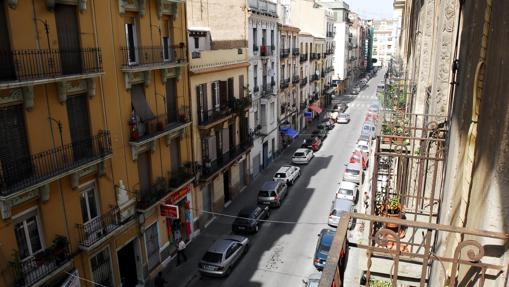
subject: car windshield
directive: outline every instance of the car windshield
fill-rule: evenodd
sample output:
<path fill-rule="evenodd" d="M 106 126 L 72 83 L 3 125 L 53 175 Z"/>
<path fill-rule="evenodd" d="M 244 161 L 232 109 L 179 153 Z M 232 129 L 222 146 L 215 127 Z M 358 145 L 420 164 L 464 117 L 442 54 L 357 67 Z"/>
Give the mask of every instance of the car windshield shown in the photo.
<path fill-rule="evenodd" d="M 341 118 L 345 118 L 348 116 L 345 114 L 340 114 L 339 117 Z"/>
<path fill-rule="evenodd" d="M 337 192 L 344 195 L 353 195 L 353 190 L 345 189 L 341 189 Z"/>
<path fill-rule="evenodd" d="M 323 243 L 322 241 L 319 246 L 319 253 L 323 254 L 324 255 L 328 255 L 328 253 L 330 249 L 331 246 Z"/>
<path fill-rule="evenodd" d="M 275 178 L 286 178 L 286 173 L 276 173 L 275 176 Z"/>
<path fill-rule="evenodd" d="M 308 283 L 307 287 L 318 287 L 319 285 L 319 280 L 309 280 Z"/>
<path fill-rule="evenodd" d="M 261 190 L 263 191 L 259 191 L 259 196 L 262 197 L 273 197 L 275 196 L 275 192 L 273 191 L 265 191 Z"/>
<path fill-rule="evenodd" d="M 304 157 L 305 156 L 303 152 L 297 152 L 293 155 L 296 157 Z"/>
<path fill-rule="evenodd" d="M 346 173 L 354 175 L 359 175 L 360 171 L 358 170 L 351 169 L 347 169 L 346 172 Z"/>
<path fill-rule="evenodd" d="M 216 263 L 220 263 L 222 259 L 222 254 L 220 253 L 210 252 L 206 252 L 202 259 L 202 260 L 207 262 Z"/>

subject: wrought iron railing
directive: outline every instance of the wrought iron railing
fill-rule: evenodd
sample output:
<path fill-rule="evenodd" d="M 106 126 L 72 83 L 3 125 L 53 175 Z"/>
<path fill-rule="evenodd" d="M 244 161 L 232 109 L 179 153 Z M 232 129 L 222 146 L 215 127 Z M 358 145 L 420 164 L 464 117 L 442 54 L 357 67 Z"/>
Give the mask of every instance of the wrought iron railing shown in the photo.
<path fill-rule="evenodd" d="M 264 95 L 269 95 L 273 93 L 273 86 L 271 83 L 270 85 L 266 83 L 263 83 L 262 86 L 262 91 Z"/>
<path fill-rule="evenodd" d="M 231 101 L 226 104 L 221 105 L 212 109 L 205 111 L 201 111 L 198 107 L 198 124 L 201 125 L 207 125 L 219 120 L 220 120 L 231 115 L 233 111 L 232 106 L 233 106 Z"/>
<path fill-rule="evenodd" d="M 112 154 L 110 134 L 109 131 L 102 131 L 97 135 L 81 141 L 77 141 L 39 153 L 10 160 L 0 160 L 0 195 L 6 196 L 28 187 L 32 186 L 88 163 L 106 156 Z"/>
<path fill-rule="evenodd" d="M 301 79 L 300 84 L 301 87 L 305 86 L 308 82 L 308 78 L 306 77 L 305 77 Z"/>
<path fill-rule="evenodd" d="M 235 98 L 233 102 L 233 110 L 237 112 L 245 111 L 248 108 L 252 106 L 252 101 L 251 97 L 247 97 L 247 96 L 239 99 Z"/>
<path fill-rule="evenodd" d="M 259 86 L 255 85 L 257 86 L 254 86 L 253 90 L 255 93 L 259 91 Z"/>
<path fill-rule="evenodd" d="M 273 54 L 273 49 L 272 51 L 271 46 L 265 45 L 261 45 L 260 48 L 260 55 L 263 56 L 272 56 Z"/>
<path fill-rule="evenodd" d="M 36 80 L 66 76 L 102 72 L 102 57 L 100 48 L 83 48 L 75 50 L 43 49 L 7 50 L 0 50 L 0 82 Z"/>
<path fill-rule="evenodd" d="M 135 126 L 131 128 L 130 141 L 133 142 L 142 142 L 148 139 L 152 138 L 180 127 L 185 124 L 190 122 L 190 116 L 188 107 L 179 107 L 176 113 L 172 112 L 167 114 L 158 115 L 153 119 L 148 121 L 142 122 L 138 122 Z"/>
<path fill-rule="evenodd" d="M 141 189 L 141 188 L 136 191 L 137 197 L 137 208 L 140 210 L 144 210 L 149 208 L 165 197 L 170 191 L 168 178 L 164 177 L 158 177 L 153 184 L 146 188 Z"/>
<path fill-rule="evenodd" d="M 313 82 L 318 80 L 319 78 L 319 76 L 315 74 L 313 76 L 312 74 L 310 81 Z"/>
<path fill-rule="evenodd" d="M 297 56 L 301 53 L 300 52 L 299 48 L 293 48 L 292 50 L 292 54 L 293 56 Z"/>
<path fill-rule="evenodd" d="M 80 240 L 80 245 L 84 247 L 90 247 L 109 234 L 110 234 L 120 226 L 120 211 L 118 207 L 114 207 L 104 214 L 96 217 L 87 222 L 83 224 L 77 224 L 77 227 Z"/>
<path fill-rule="evenodd" d="M 207 177 L 215 173 L 220 170 L 241 155 L 251 148 L 253 144 L 253 139 L 249 139 L 244 142 L 234 147 L 231 147 L 229 151 L 222 154 L 216 159 L 211 161 L 207 160 L 203 160 L 202 167 L 202 176 Z"/>
<path fill-rule="evenodd" d="M 292 78 L 292 83 L 295 84 L 299 83 L 300 81 L 300 77 L 298 75 L 294 75 Z"/>
<path fill-rule="evenodd" d="M 44 250 L 40 251 L 33 256 L 21 260 L 17 257 L 15 261 L 10 263 L 15 279 L 15 286 L 32 286 L 56 270 L 70 261 L 72 257 L 67 238 L 59 236 L 50 247 Z"/>
<path fill-rule="evenodd" d="M 174 189 L 179 187 L 183 185 L 185 183 L 191 180 L 195 175 L 195 167 L 196 166 L 191 163 L 185 163 L 177 170 L 170 173 L 169 187 Z"/>
<path fill-rule="evenodd" d="M 285 79 L 281 80 L 280 85 L 280 89 L 284 89 L 289 87 L 290 79 L 288 78 L 289 79 Z"/>
<path fill-rule="evenodd" d="M 300 54 L 300 63 L 306 62 L 308 59 L 308 54 Z"/>
<path fill-rule="evenodd" d="M 283 58 L 287 58 L 289 56 L 290 50 L 291 49 L 287 48 L 285 49 L 281 49 L 280 52 L 280 57 Z"/>
<path fill-rule="evenodd" d="M 130 68 L 134 68 L 142 66 L 155 66 L 169 64 L 184 63 L 186 60 L 186 51 L 185 46 L 179 46 L 177 47 L 172 47 L 166 48 L 159 46 L 150 46 L 128 47 L 120 47 L 122 58 L 122 67 L 125 69 Z"/>

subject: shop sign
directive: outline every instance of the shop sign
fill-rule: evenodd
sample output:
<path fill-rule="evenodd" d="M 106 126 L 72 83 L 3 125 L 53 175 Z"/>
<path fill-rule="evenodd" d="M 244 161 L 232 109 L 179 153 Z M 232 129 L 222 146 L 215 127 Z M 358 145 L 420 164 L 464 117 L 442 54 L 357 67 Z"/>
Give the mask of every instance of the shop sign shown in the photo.
<path fill-rule="evenodd" d="M 307 118 L 312 118 L 312 112 L 304 112 L 304 117 Z"/>
<path fill-rule="evenodd" d="M 161 204 L 160 207 L 160 212 L 161 216 L 175 219 L 179 219 L 179 210 L 178 206 L 174 205 L 166 204 Z"/>
<path fill-rule="evenodd" d="M 179 190 L 171 193 L 168 197 L 165 202 L 168 204 L 175 204 L 177 203 L 187 196 L 187 194 L 190 190 L 190 185 L 186 185 L 186 186 Z"/>

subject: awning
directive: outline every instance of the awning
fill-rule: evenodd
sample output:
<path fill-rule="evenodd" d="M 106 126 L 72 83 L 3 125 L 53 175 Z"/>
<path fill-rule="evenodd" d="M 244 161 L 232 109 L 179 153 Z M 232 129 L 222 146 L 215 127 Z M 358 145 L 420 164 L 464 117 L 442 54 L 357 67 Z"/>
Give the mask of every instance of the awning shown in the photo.
<path fill-rule="evenodd" d="M 296 138 L 298 136 L 299 132 L 291 128 L 284 128 L 280 130 L 281 132 L 281 133 L 285 134 L 290 137 L 292 138 Z"/>
<path fill-rule="evenodd" d="M 150 108 L 148 104 L 144 95 L 135 91 L 132 91 L 131 95 L 131 99 L 132 105 L 135 111 L 136 115 L 140 117 L 141 121 L 145 122 L 154 119 L 155 117 Z"/>
<path fill-rule="evenodd" d="M 320 108 L 315 104 L 310 104 L 308 108 L 316 112 L 316 113 L 320 113 L 322 112 L 321 108 Z"/>

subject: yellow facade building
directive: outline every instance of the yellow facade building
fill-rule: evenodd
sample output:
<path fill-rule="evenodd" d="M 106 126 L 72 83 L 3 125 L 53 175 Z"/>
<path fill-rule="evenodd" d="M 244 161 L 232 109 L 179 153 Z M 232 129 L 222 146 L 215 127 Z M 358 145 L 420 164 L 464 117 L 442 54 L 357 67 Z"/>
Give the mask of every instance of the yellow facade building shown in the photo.
<path fill-rule="evenodd" d="M 175 242 L 179 239 L 190 240 L 194 230 L 193 224 L 195 167 L 192 146 L 192 124 L 187 55 L 187 27 L 185 2 L 176 0 L 87 0 L 36 0 L 32 1 L 0 0 L 0 286 L 32 286 L 60 284 L 79 280 L 83 286 L 89 286 L 84 279 L 108 286 L 141 286 L 175 251 Z"/>

